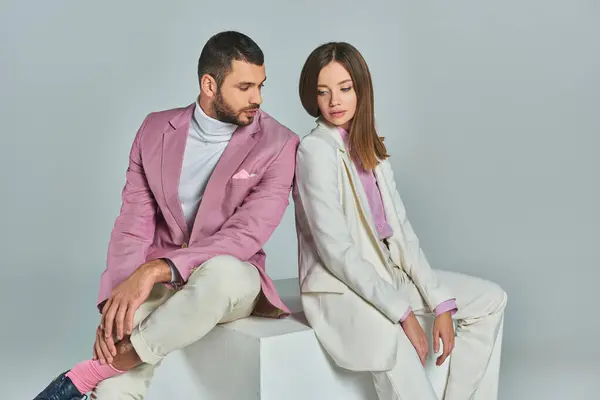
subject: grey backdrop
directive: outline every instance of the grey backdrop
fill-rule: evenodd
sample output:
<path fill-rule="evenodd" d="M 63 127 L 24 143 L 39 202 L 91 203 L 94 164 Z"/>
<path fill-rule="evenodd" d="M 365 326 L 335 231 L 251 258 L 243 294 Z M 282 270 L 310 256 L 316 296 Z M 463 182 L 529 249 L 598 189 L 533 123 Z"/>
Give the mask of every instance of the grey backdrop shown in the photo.
<path fill-rule="evenodd" d="M 597 335 L 598 238 L 600 186 L 598 157 L 600 124 L 597 113 L 600 102 L 600 5 L 595 0 L 543 1 L 374 1 L 357 5 L 344 1 L 231 1 L 226 3 L 193 1 L 77 1 L 3 0 L 0 4 L 0 119 L 1 123 L 0 172 L 2 221 L 0 286 L 1 381 L 11 382 L 16 398 L 30 398 L 48 376 L 91 354 L 91 341 L 97 318 L 94 307 L 110 229 L 119 209 L 128 152 L 136 129 L 148 112 L 192 103 L 198 91 L 195 70 L 199 53 L 208 36 L 223 29 L 239 29 L 254 38 L 265 51 L 268 78 L 263 108 L 302 136 L 314 125 L 301 107 L 297 93 L 297 81 L 303 61 L 313 48 L 327 40 L 347 40 L 359 48 L 369 63 L 374 78 L 378 126 L 392 155 L 392 163 L 410 217 L 433 267 L 474 274 L 498 282 L 509 294 L 505 333 L 505 364 L 502 374 L 503 398 L 588 398 L 593 378 L 599 374 Z M 296 277 L 296 245 L 292 206 L 267 246 L 269 273 L 275 278 Z M 566 373 L 565 366 L 579 366 L 578 372 Z M 44 351 L 50 358 L 40 363 Z"/>

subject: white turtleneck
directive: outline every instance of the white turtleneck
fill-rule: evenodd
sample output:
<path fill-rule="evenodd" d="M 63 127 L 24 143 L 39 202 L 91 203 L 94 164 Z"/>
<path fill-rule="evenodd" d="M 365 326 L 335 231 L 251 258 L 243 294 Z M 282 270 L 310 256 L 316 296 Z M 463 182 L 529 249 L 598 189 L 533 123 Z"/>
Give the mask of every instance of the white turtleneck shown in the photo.
<path fill-rule="evenodd" d="M 199 205 L 210 177 L 238 125 L 218 121 L 208 116 L 196 102 L 194 113 L 190 125 L 184 155 L 179 187 L 179 197 L 188 227 L 191 231 Z"/>

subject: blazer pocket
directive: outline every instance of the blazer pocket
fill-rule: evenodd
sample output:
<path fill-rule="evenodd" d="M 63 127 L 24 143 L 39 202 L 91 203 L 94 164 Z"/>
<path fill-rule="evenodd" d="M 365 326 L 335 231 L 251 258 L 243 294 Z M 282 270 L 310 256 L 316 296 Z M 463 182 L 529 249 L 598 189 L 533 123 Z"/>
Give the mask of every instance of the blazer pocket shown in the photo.
<path fill-rule="evenodd" d="M 248 178 L 230 178 L 230 179 L 227 183 L 228 186 L 251 186 L 255 184 L 260 180 L 260 176 L 256 175 Z"/>

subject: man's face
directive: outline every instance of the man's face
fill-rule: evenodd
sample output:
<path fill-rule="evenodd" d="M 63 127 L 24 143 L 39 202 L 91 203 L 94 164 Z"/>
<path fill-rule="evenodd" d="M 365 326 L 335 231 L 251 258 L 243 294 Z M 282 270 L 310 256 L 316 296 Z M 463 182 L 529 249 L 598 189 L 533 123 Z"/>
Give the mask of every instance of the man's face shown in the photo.
<path fill-rule="evenodd" d="M 232 70 L 225 78 L 214 99 L 213 105 L 216 116 L 219 121 L 235 124 L 239 126 L 245 126 L 251 124 L 262 102 L 261 90 L 266 79 L 265 67 L 256 65 L 241 61 L 234 60 L 232 63 Z"/>

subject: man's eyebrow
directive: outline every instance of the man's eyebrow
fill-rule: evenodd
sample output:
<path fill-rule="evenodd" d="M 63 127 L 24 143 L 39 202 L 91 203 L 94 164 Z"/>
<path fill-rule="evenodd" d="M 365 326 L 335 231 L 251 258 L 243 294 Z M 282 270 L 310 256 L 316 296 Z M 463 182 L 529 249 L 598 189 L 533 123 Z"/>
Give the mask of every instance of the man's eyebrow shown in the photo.
<path fill-rule="evenodd" d="M 247 81 L 243 81 L 236 84 L 239 86 L 244 86 L 249 85 L 247 86 L 252 86 L 257 85 L 253 82 Z M 264 83 L 267 79 L 266 77 L 260 84 L 264 84 Z"/>

